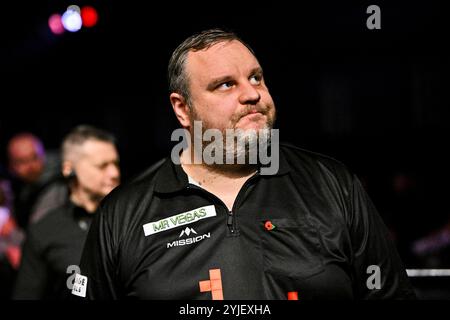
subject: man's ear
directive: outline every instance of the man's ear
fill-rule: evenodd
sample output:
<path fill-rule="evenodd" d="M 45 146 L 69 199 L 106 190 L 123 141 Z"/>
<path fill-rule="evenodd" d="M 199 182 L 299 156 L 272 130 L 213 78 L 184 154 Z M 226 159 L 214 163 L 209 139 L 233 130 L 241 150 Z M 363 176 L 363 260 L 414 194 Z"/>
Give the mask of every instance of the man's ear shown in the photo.
<path fill-rule="evenodd" d="M 71 161 L 66 161 L 68 160 L 64 161 L 63 160 L 62 167 L 62 173 L 64 177 L 69 178 L 72 174 L 73 176 L 74 171 L 73 164 Z"/>
<path fill-rule="evenodd" d="M 190 114 L 190 110 L 185 98 L 181 95 L 178 93 L 174 92 L 170 94 L 170 100 L 174 111 L 178 120 L 183 128 L 186 128 L 191 126 Z"/>

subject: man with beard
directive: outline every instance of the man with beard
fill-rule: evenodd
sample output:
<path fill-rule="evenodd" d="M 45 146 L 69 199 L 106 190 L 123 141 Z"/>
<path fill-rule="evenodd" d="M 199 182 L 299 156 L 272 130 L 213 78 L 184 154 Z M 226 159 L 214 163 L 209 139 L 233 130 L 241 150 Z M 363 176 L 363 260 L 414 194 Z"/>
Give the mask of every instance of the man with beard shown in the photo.
<path fill-rule="evenodd" d="M 169 63 L 170 100 L 176 116 L 188 137 L 188 146 L 181 152 L 154 165 L 135 181 L 114 191 L 102 205 L 88 236 L 81 264 L 81 274 L 77 275 L 72 294 L 93 299 L 118 299 L 122 298 L 161 299 L 398 299 L 415 297 L 404 270 L 384 225 L 358 180 L 339 161 L 295 147 L 282 145 L 268 139 L 275 117 L 275 106 L 264 80 L 262 69 L 251 48 L 234 34 L 215 29 L 190 36 L 175 50 Z M 273 161 L 279 162 L 279 168 L 273 174 L 262 174 L 267 164 L 249 162 L 255 144 L 264 149 L 268 144 Z M 208 130 L 215 130 L 213 157 L 222 152 L 226 160 L 236 160 L 243 154 L 248 161 L 204 161 L 209 145 L 204 143 Z M 223 144 L 227 130 L 237 131 L 232 142 Z M 200 133 L 195 130 L 196 120 L 202 124 Z M 203 139 L 199 147 L 194 140 Z"/>

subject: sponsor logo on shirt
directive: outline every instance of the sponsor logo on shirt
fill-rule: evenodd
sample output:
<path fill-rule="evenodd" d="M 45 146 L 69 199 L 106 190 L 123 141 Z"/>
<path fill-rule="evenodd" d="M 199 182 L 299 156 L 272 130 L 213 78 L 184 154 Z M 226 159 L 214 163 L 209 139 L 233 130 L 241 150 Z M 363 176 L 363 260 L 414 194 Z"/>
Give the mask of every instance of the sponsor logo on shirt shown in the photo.
<path fill-rule="evenodd" d="M 197 235 L 197 232 L 192 228 L 190 228 L 186 227 L 180 234 L 178 240 L 173 241 L 169 243 L 167 243 L 167 249 L 169 248 L 183 246 L 189 245 L 202 241 L 211 237 L 211 233 L 209 232 L 201 235 Z M 192 234 L 197 236 L 193 236 L 189 238 L 182 238 L 183 236 L 188 237 Z"/>
<path fill-rule="evenodd" d="M 180 234 L 179 238 L 181 238 L 185 233 L 188 237 L 191 233 L 196 234 L 198 233 L 192 228 L 185 227 L 187 228 L 183 230 L 182 231 Z"/>
<path fill-rule="evenodd" d="M 166 218 L 153 222 L 148 223 L 143 226 L 145 236 L 153 235 L 160 232 L 165 231 L 181 226 L 193 223 L 198 221 L 204 219 L 216 216 L 216 211 L 214 205 L 202 207 L 193 210 L 182 213 Z"/>
<path fill-rule="evenodd" d="M 221 274 L 221 270 L 219 269 L 210 269 L 209 272 L 209 278 L 210 279 L 206 280 L 199 281 L 199 284 L 200 292 L 211 292 L 212 298 L 212 300 L 224 300 Z"/>

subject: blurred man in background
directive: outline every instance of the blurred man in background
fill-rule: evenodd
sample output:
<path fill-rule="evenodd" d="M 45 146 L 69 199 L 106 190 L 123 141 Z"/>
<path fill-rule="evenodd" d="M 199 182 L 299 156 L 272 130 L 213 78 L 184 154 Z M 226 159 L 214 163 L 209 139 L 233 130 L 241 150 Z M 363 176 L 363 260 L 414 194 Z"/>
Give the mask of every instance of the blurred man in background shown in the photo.
<path fill-rule="evenodd" d="M 46 153 L 42 141 L 37 137 L 30 133 L 21 133 L 14 136 L 10 139 L 7 147 L 7 151 L 14 195 L 14 215 L 20 227 L 26 229 L 33 215 L 33 221 L 44 215 L 47 211 L 64 203 L 67 197 L 67 189 L 61 181 L 60 166 L 60 157 L 55 153 Z"/>
<path fill-rule="evenodd" d="M 70 196 L 66 203 L 59 207 L 50 211 L 39 221 L 31 225 L 27 233 L 27 237 L 23 251 L 23 258 L 19 271 L 13 297 L 15 299 L 60 299 L 70 292 L 71 286 L 69 279 L 71 267 L 78 265 L 87 232 L 94 214 L 101 200 L 120 183 L 119 158 L 114 139 L 112 135 L 102 130 L 89 126 L 77 126 L 64 140 L 62 147 L 62 172 L 67 181 L 70 191 Z"/>

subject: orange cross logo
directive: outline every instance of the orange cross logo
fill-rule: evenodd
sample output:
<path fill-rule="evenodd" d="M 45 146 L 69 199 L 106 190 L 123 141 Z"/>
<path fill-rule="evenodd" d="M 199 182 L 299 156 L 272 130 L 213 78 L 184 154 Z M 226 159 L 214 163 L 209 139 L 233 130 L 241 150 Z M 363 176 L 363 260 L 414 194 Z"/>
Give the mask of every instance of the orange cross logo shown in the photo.
<path fill-rule="evenodd" d="M 221 273 L 220 269 L 210 269 L 209 271 L 209 275 L 210 279 L 209 280 L 199 281 L 200 292 L 206 292 L 211 291 L 212 295 L 212 300 L 224 300 L 223 295 Z"/>

